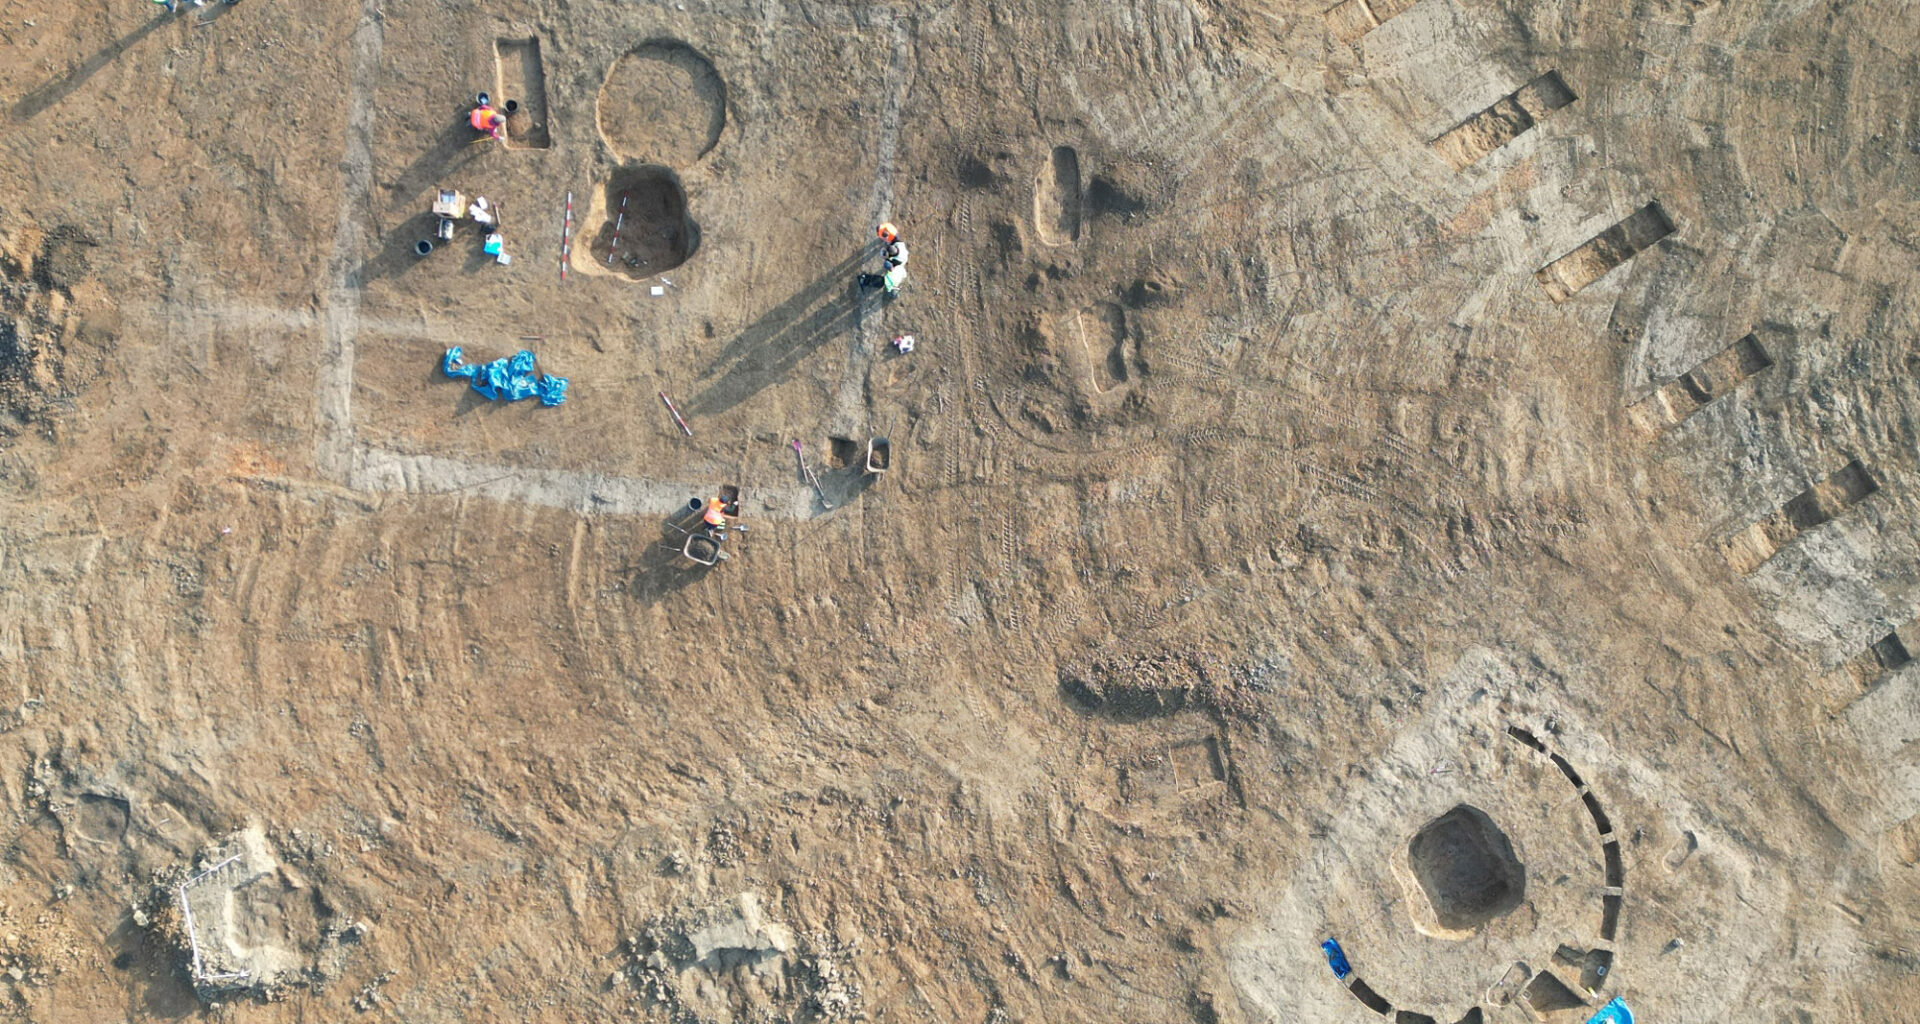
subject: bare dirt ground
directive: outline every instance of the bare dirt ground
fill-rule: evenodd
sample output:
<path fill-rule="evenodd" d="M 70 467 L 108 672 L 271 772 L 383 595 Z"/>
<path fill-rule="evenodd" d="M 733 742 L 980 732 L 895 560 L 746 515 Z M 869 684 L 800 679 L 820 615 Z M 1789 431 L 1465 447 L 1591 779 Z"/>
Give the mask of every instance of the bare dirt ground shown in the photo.
<path fill-rule="evenodd" d="M 1581 1022 L 1616 995 L 1648 1022 L 1920 1020 L 1920 532 L 1920 355 L 1920 22 L 1897 0 L 1560 2 L 606 0 L 522 5 L 251 0 L 169 14 L 143 0 L 0 4 L 0 1016 L 27 1021 L 1201 1021 Z M 489 403 L 438 369 L 451 344 L 484 361 L 527 347 L 574 385 L 565 406 Z M 676 563 L 662 516 L 725 482 L 743 487 L 746 532 L 707 573 Z M 421 260 L 436 187 L 483 193 L 500 205 L 512 266 L 493 265 L 471 227 Z M 891 303 L 854 286 L 889 218 L 912 245 L 911 279 Z M 474 143 L 464 110 L 477 90 L 520 101 L 508 144 Z M 866 438 L 892 438 L 892 470 L 861 473 Z M 576 208 L 571 273 L 559 278 L 564 196 Z M 819 471 L 829 510 L 795 471 L 795 437 Z M 1331 936 L 1354 967 L 1340 980 L 1320 952 Z M 655 396 L 664 389 L 689 417 L 684 438 Z"/>

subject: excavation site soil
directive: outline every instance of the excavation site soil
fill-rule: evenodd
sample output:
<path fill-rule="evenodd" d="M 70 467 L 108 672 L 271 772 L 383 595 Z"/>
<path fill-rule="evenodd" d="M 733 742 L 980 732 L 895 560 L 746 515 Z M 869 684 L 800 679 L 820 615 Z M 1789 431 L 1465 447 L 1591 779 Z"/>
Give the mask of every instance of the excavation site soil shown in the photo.
<path fill-rule="evenodd" d="M 1899 0 L 637 0 L 0 3 L 0 1019 L 39 1022 L 943 1022 L 1523 1024 L 1912 1021 L 1920 991 L 1920 20 Z"/>

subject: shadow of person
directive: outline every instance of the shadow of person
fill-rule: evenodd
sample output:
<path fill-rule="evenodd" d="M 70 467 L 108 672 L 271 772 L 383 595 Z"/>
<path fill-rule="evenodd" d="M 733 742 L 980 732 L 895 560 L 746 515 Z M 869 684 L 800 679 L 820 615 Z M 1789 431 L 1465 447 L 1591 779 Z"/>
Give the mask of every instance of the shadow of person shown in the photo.
<path fill-rule="evenodd" d="M 64 100 L 94 75 L 173 17 L 169 12 L 160 9 L 158 15 L 84 60 L 77 66 L 25 94 L 12 107 L 11 116 L 14 121 L 26 121 Z"/>
<path fill-rule="evenodd" d="M 206 0 L 195 20 L 197 25 L 207 25 L 225 16 L 239 0 Z"/>
<path fill-rule="evenodd" d="M 463 107 L 454 113 L 443 129 L 435 135 L 427 149 L 390 181 L 382 183 L 390 200 L 396 203 L 406 203 L 418 198 L 447 173 L 469 162 L 498 143 L 472 128 L 466 119 L 471 108 Z"/>
<path fill-rule="evenodd" d="M 879 301 L 856 282 L 853 275 L 861 263 L 878 252 L 878 242 L 864 245 L 751 324 L 727 344 L 702 376 L 709 381 L 688 405 L 690 414 L 707 415 L 726 411 L 779 380 L 821 345 L 858 324 L 865 303 Z"/>
<path fill-rule="evenodd" d="M 472 274 L 498 262 L 494 255 L 485 252 L 485 238 L 491 228 L 479 228 L 479 237 L 463 239 L 461 234 L 457 233 L 455 239 L 447 244 L 452 245 L 457 242 L 470 247 L 466 261 L 463 267 L 463 272 Z"/>
<path fill-rule="evenodd" d="M 861 263 L 876 256 L 880 247 L 877 241 L 856 248 L 840 261 L 761 316 L 726 344 L 715 357 L 714 366 L 731 363 L 763 344 L 768 337 L 787 325 L 816 301 L 832 292 L 855 272 Z"/>
<path fill-rule="evenodd" d="M 706 577 L 739 555 L 743 532 L 729 529 L 729 539 L 722 547 L 726 557 L 713 566 L 703 565 L 682 556 L 688 534 L 673 524 L 680 523 L 690 528 L 699 519 L 684 510 L 662 519 L 659 524 L 659 535 L 640 557 L 637 564 L 629 566 L 629 594 L 644 604 L 656 604 Z"/>
<path fill-rule="evenodd" d="M 364 261 L 348 276 L 349 287 L 361 288 L 373 281 L 405 272 L 422 259 L 437 256 L 460 240 L 459 233 L 452 241 L 442 241 L 435 236 L 439 218 L 430 211 L 421 211 L 386 233 L 379 251 Z M 437 249 L 424 258 L 417 252 L 416 245 L 423 240 L 431 241 Z"/>
<path fill-rule="evenodd" d="M 859 462 L 835 468 L 824 474 L 820 474 L 823 491 L 827 492 L 836 507 L 845 507 L 856 503 L 878 479 L 877 475 L 866 472 L 864 466 L 864 451 L 862 449 Z"/>

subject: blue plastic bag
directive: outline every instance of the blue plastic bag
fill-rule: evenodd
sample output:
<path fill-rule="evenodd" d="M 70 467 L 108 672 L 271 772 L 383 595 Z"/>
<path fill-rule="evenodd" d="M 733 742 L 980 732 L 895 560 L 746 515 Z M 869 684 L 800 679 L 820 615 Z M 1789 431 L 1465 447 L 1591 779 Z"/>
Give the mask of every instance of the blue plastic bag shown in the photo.
<path fill-rule="evenodd" d="M 477 367 L 465 364 L 463 360 L 463 349 L 456 346 L 447 350 L 443 360 L 443 371 L 446 376 L 454 378 L 466 378 L 470 379 L 474 377 Z"/>
<path fill-rule="evenodd" d="M 1352 973 L 1349 963 L 1343 951 L 1335 939 L 1329 938 L 1322 943 L 1321 947 L 1330 967 L 1337 978 L 1344 980 Z"/>

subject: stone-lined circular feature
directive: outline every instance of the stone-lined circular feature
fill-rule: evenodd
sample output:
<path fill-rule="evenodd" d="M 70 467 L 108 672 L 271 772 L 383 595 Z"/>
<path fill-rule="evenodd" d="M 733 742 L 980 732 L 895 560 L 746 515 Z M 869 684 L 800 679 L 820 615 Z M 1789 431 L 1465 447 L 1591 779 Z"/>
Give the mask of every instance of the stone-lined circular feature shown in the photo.
<path fill-rule="evenodd" d="M 1501 761 L 1508 786 L 1477 785 L 1471 775 L 1455 783 L 1455 762 L 1427 766 L 1425 776 L 1452 799 L 1423 801 L 1425 813 L 1402 820 L 1404 841 L 1394 846 L 1388 859 L 1413 927 L 1328 928 L 1354 943 L 1351 955 L 1338 948 L 1328 961 L 1351 995 L 1369 1010 L 1403 1024 L 1447 1021 L 1477 1022 L 1512 1006 L 1546 1020 L 1597 1006 L 1614 985 L 1615 943 L 1623 903 L 1624 861 L 1614 823 L 1583 773 L 1531 730 L 1511 724 L 1498 731 L 1533 754 Z M 1505 974 L 1462 1013 L 1429 976 L 1374 975 L 1375 988 L 1355 971 L 1410 956 L 1471 961 L 1482 955 L 1507 959 Z M 1597 934 L 1567 930 L 1597 888 L 1602 906 Z M 1566 870 L 1589 859 L 1594 834 L 1600 843 L 1599 876 L 1579 885 Z M 1544 787 L 1559 791 L 1564 782 L 1573 799 L 1539 792 Z M 1548 935 L 1560 940 L 1549 949 L 1543 944 Z"/>

